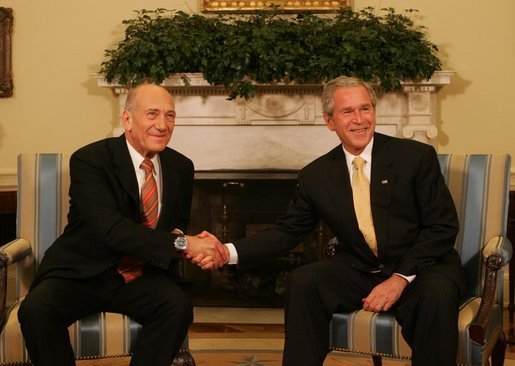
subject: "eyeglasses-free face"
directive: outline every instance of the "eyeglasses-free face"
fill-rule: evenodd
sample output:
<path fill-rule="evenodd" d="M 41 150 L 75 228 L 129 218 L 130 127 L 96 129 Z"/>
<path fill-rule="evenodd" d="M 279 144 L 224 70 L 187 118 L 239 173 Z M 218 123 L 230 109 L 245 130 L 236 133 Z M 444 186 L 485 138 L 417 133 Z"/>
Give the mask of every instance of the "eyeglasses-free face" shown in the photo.
<path fill-rule="evenodd" d="M 360 85 L 336 89 L 333 94 L 334 107 L 332 114 L 324 114 L 324 119 L 328 128 L 332 131 L 336 132 L 345 149 L 350 153 L 354 155 L 359 155 L 372 139 L 375 130 L 376 122 L 375 110 L 368 92 L 365 87 Z"/>

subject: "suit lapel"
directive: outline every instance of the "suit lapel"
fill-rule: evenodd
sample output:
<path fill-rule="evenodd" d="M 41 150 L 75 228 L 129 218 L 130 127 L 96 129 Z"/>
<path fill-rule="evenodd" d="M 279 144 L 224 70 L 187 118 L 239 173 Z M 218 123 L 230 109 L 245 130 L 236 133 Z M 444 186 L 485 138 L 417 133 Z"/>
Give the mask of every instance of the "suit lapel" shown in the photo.
<path fill-rule="evenodd" d="M 114 141 L 112 152 L 113 154 L 113 164 L 115 168 L 115 172 L 121 185 L 137 205 L 139 208 L 139 192 L 137 179 L 124 135 L 123 135 Z"/>
<path fill-rule="evenodd" d="M 159 154 L 161 173 L 162 184 L 161 189 L 161 210 L 158 222 L 158 226 L 163 222 L 169 222 L 169 217 L 173 212 L 173 207 L 177 200 L 178 196 L 180 181 L 179 171 L 175 165 L 173 155 L 169 149 L 166 149 Z M 138 184 L 132 161 L 127 147 L 125 138 L 123 135 L 114 142 L 112 151 L 113 153 L 113 162 L 115 169 L 115 173 L 120 183 L 134 202 L 135 207 L 140 207 L 140 198 Z M 137 213 L 139 218 L 139 210 Z"/>
<path fill-rule="evenodd" d="M 371 200 L 372 214 L 378 243 L 379 257 L 384 249 L 388 239 L 388 224 L 389 212 L 394 185 L 396 177 L 396 172 L 393 167 L 393 163 L 395 159 L 392 153 L 388 148 L 386 143 L 387 137 L 380 134 L 375 134 L 372 155 L 371 180 Z"/>
<path fill-rule="evenodd" d="M 346 161 L 342 146 L 341 145 L 334 150 L 333 151 L 334 153 L 330 155 L 329 168 L 329 184 L 328 191 L 333 201 L 334 206 L 340 217 L 339 223 L 346 227 L 346 232 L 350 233 L 352 241 L 357 242 L 362 242 L 363 238 L 359 234 L 359 230 L 354 210 L 351 184 Z"/>

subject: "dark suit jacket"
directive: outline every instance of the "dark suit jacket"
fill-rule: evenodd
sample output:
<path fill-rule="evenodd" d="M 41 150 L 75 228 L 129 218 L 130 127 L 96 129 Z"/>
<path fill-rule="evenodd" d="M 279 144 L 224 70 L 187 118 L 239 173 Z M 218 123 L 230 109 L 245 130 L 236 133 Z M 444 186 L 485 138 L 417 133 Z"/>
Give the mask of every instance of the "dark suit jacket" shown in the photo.
<path fill-rule="evenodd" d="M 167 270 L 177 254 L 173 244 L 176 235 L 170 233 L 175 227 L 185 231 L 190 218 L 194 170 L 192 162 L 186 157 L 168 147 L 159 154 L 162 182 L 162 207 L 156 230 L 146 228 L 141 225 L 139 192 L 137 180 L 124 136 L 116 138 L 110 138 L 93 143 L 78 150 L 70 158 L 70 208 L 68 216 L 68 224 L 63 233 L 45 253 L 35 284 L 47 276 L 67 278 L 88 278 L 99 274 L 117 265 L 121 257 L 127 255 L 144 260 L 148 264 Z"/>
<path fill-rule="evenodd" d="M 338 254 L 346 264 L 358 270 L 370 272 L 379 269 L 388 275 L 395 272 L 405 275 L 418 274 L 436 263 L 449 263 L 447 273 L 463 286 L 459 257 L 453 247 L 458 230 L 458 219 L 452 199 L 440 170 L 435 149 L 429 145 L 409 140 L 395 138 L 376 133 L 372 153 L 371 180 L 371 204 L 378 245 L 378 256 L 373 255 L 359 230 L 353 205 L 352 190 L 344 153 L 341 145 L 311 163 L 301 170 L 298 179 L 298 186 L 286 214 L 276 222 L 273 228 L 256 236 L 234 242 L 238 253 L 240 270 L 244 270 L 283 254 L 302 241 L 315 227 L 321 218 L 337 238 L 341 248 Z"/>

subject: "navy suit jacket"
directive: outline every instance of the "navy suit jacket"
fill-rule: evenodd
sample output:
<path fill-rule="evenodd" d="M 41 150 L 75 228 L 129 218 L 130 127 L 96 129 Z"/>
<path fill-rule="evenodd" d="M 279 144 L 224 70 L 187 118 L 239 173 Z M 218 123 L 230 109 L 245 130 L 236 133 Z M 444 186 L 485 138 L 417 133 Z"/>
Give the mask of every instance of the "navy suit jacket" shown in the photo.
<path fill-rule="evenodd" d="M 43 278 L 48 276 L 66 278 L 87 278 L 95 276 L 117 265 L 121 257 L 126 255 L 144 260 L 147 264 L 167 270 L 177 257 L 173 242 L 176 236 L 170 232 L 175 228 L 185 231 L 190 218 L 194 171 L 193 163 L 186 157 L 168 147 L 159 154 L 162 182 L 162 207 L 156 229 L 145 228 L 141 225 L 139 192 L 137 180 L 124 135 L 120 137 L 105 139 L 86 146 L 75 152 L 70 158 L 70 207 L 68 215 L 68 223 L 63 233 L 47 250 L 42 260 L 38 274 L 33 286 Z"/>
<path fill-rule="evenodd" d="M 359 229 L 353 205 L 352 190 L 344 152 L 341 144 L 300 170 L 296 191 L 287 211 L 272 228 L 253 237 L 245 238 L 234 243 L 238 252 L 240 270 L 245 270 L 286 253 L 306 238 L 316 226 L 320 219 L 326 224 L 339 241 L 340 250 L 337 255 L 349 266 L 357 270 L 369 272 L 379 270 L 388 275 L 395 273 L 415 276 L 436 263 L 447 263 L 443 270 L 458 283 L 460 287 L 464 287 L 460 261 L 457 253 L 453 248 L 458 230 L 458 220 L 453 201 L 440 170 L 436 152 L 432 146 L 414 141 L 396 138 L 376 133 L 372 153 L 371 179 L 371 205 L 378 246 L 378 257 L 374 255 L 366 243 Z"/>

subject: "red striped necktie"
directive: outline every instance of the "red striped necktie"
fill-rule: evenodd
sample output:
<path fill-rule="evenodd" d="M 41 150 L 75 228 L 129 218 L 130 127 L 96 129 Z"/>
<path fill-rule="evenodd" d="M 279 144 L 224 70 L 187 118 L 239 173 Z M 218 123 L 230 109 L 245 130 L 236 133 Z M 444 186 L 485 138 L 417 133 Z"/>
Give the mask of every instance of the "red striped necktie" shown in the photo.
<path fill-rule="evenodd" d="M 154 229 L 156 226 L 158 219 L 158 196 L 157 185 L 153 174 L 154 166 L 151 160 L 145 159 L 139 167 L 145 171 L 145 179 L 141 191 L 141 217 L 143 226 Z M 118 268 L 118 272 L 123 276 L 126 283 L 127 283 L 139 277 L 143 274 L 143 260 L 142 260 L 126 256 L 121 259 Z"/>

